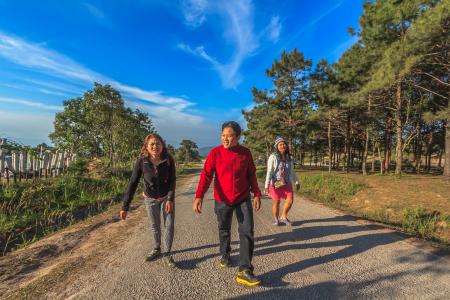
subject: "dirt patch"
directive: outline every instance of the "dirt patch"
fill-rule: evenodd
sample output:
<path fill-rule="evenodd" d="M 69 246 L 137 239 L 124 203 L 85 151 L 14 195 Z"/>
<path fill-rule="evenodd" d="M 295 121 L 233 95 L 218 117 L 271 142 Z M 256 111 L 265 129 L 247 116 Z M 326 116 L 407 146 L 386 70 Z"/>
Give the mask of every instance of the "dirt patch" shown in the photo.
<path fill-rule="evenodd" d="M 138 196 L 129 209 L 135 212 L 128 215 L 126 222 L 119 221 L 118 213 L 121 204 L 114 205 L 106 211 L 55 233 L 33 244 L 8 254 L 0 259 L 0 299 L 7 299 L 42 299 L 47 297 L 50 286 L 53 294 L 63 290 L 79 274 L 94 271 L 97 265 L 106 259 L 111 251 L 115 251 L 129 236 L 137 225 L 145 218 L 145 211 L 141 200 Z M 183 177 L 178 180 L 178 185 L 182 186 L 188 177 Z"/>

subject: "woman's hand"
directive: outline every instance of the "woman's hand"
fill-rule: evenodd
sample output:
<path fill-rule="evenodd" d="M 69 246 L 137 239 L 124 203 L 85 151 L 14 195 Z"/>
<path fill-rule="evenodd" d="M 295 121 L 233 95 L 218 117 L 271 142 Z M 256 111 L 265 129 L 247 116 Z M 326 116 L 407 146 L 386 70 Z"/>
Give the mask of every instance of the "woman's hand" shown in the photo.
<path fill-rule="evenodd" d="M 269 188 L 265 188 L 264 193 L 266 194 L 264 195 L 269 195 Z"/>
<path fill-rule="evenodd" d="M 171 201 L 166 201 L 165 206 L 165 211 L 168 215 L 169 214 L 173 211 L 173 202 Z"/>
<path fill-rule="evenodd" d="M 119 213 L 120 218 L 121 220 L 125 220 L 127 216 L 127 211 L 123 210 L 122 209 Z"/>

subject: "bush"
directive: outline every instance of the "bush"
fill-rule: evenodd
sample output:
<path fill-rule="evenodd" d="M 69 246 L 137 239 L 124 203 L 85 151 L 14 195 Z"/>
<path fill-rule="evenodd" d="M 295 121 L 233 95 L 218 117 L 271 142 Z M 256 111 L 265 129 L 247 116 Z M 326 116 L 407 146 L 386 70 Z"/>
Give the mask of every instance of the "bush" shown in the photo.
<path fill-rule="evenodd" d="M 436 223 L 440 218 L 440 214 L 436 211 L 430 212 L 420 208 L 405 208 L 403 211 L 403 215 L 404 219 L 403 224 L 403 228 L 406 232 L 411 233 L 418 234 L 422 237 L 430 238 L 435 229 Z"/>
<path fill-rule="evenodd" d="M 74 176 L 83 176 L 87 174 L 88 172 L 88 163 L 89 163 L 87 159 L 79 158 L 72 162 L 71 163 L 67 169 L 68 174 Z"/>

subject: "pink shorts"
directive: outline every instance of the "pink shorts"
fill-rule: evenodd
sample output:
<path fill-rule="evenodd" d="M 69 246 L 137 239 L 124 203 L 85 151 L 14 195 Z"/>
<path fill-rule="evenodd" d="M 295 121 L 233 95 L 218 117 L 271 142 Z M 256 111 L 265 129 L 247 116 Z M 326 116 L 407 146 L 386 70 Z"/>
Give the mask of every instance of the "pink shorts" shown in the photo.
<path fill-rule="evenodd" d="M 290 196 L 291 198 L 293 195 L 292 185 L 290 181 L 289 183 L 288 183 L 284 186 L 280 188 L 276 189 L 275 188 L 273 184 L 269 184 L 269 195 L 272 199 L 274 201 L 280 201 L 280 199 L 285 199 Z"/>

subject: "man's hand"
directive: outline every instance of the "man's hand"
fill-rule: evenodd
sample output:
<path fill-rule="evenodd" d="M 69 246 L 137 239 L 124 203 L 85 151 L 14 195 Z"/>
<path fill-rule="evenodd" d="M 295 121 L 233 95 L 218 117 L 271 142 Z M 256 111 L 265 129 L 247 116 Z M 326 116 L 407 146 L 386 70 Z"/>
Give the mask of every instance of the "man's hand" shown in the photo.
<path fill-rule="evenodd" d="M 266 194 L 264 195 L 269 195 L 269 188 L 265 188 L 264 193 Z"/>
<path fill-rule="evenodd" d="M 256 196 L 255 196 L 253 200 L 253 207 L 255 211 L 258 211 L 260 209 L 261 203 L 260 197 Z"/>
<path fill-rule="evenodd" d="M 121 210 L 119 214 L 121 220 L 125 220 L 127 216 L 127 211 Z"/>
<path fill-rule="evenodd" d="M 168 215 L 169 214 L 173 211 L 173 202 L 171 201 L 166 201 L 165 206 L 165 211 Z"/>
<path fill-rule="evenodd" d="M 201 198 L 195 198 L 193 205 L 193 211 L 196 213 L 201 214 L 202 207 L 202 203 L 203 199 Z"/>

